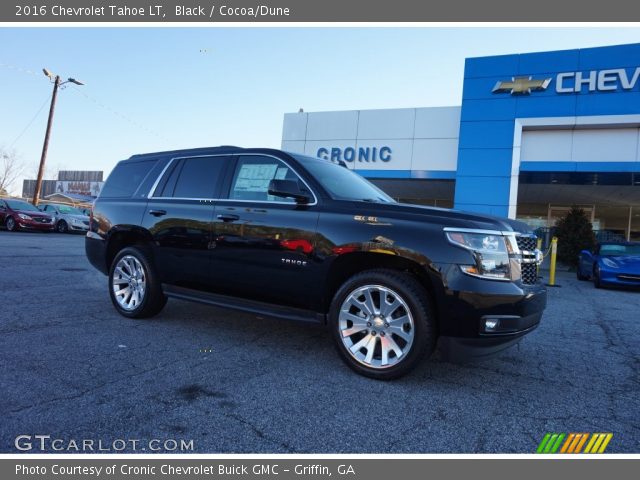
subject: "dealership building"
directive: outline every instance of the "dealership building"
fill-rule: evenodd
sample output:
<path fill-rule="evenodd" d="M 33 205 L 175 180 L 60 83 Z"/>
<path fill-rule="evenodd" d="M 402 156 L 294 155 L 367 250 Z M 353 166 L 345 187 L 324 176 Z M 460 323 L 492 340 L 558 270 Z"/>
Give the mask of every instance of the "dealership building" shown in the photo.
<path fill-rule="evenodd" d="M 640 241 L 640 44 L 475 58 L 466 59 L 461 106 L 447 107 L 291 113 L 284 116 L 282 146 L 284 150 L 343 161 L 351 168 L 371 180 L 392 196 L 402 201 L 479 212 L 520 219 L 535 227 L 549 227 L 573 205 L 581 206 L 591 218 L 595 230 L 615 236 Z"/>

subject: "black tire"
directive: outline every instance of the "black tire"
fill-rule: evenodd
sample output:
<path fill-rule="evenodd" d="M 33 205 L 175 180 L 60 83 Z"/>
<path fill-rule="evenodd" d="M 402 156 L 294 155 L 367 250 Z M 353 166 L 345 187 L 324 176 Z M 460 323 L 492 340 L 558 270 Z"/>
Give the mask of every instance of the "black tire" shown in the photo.
<path fill-rule="evenodd" d="M 578 266 L 576 272 L 577 279 L 581 281 L 585 281 L 589 279 L 588 276 L 582 274 L 580 266 Z"/>
<path fill-rule="evenodd" d="M 598 267 L 597 266 L 594 268 L 593 277 L 593 281 L 595 288 L 599 289 L 603 288 L 603 285 L 600 278 L 600 272 Z"/>
<path fill-rule="evenodd" d="M 59 220 L 56 226 L 56 229 L 58 233 L 67 233 L 68 231 L 68 226 L 65 220 Z"/>
<path fill-rule="evenodd" d="M 9 231 L 13 232 L 18 230 L 19 228 L 17 223 L 12 217 L 8 217 L 5 221 L 5 225 L 8 231 Z"/>
<path fill-rule="evenodd" d="M 361 375 L 380 380 L 391 380 L 407 374 L 426 356 L 431 354 L 435 349 L 437 336 L 436 318 L 428 295 L 423 286 L 412 276 L 403 272 L 386 269 L 377 269 L 363 272 L 355 275 L 346 281 L 338 290 L 331 303 L 328 322 L 335 345 L 341 357 L 349 367 Z M 374 367 L 366 365 L 354 357 L 343 341 L 341 332 L 339 315 L 343 303 L 349 296 L 360 288 L 368 285 L 381 286 L 390 290 L 404 301 L 413 318 L 413 341 L 404 346 L 409 349 L 400 356 L 405 357 L 388 367 Z M 376 341 L 374 351 L 380 352 L 381 339 Z M 376 334 L 375 328 L 368 324 L 372 329 L 372 334 Z M 363 335 L 367 334 L 370 330 L 365 330 Z M 381 332 L 378 336 L 385 336 Z M 391 332 L 390 337 L 395 338 Z"/>
<path fill-rule="evenodd" d="M 109 293 L 113 304 L 117 311 L 122 315 L 129 318 L 149 318 L 159 313 L 164 307 L 167 301 L 167 297 L 162 293 L 161 284 L 157 275 L 150 250 L 144 246 L 134 246 L 122 249 L 115 257 L 109 269 L 108 282 Z M 141 302 L 131 310 L 127 310 L 121 306 L 116 297 L 113 286 L 113 279 L 116 268 L 121 259 L 126 256 L 130 256 L 135 258 L 142 266 L 146 283 L 145 291 Z"/>

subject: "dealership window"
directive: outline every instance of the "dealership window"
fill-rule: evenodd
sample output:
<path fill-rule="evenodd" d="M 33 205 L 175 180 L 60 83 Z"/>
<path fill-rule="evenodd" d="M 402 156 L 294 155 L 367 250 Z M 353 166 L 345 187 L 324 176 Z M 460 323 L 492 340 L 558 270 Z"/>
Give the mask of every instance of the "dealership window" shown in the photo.
<path fill-rule="evenodd" d="M 640 205 L 635 205 L 631 207 L 630 226 L 630 240 L 635 241 L 640 241 Z"/>

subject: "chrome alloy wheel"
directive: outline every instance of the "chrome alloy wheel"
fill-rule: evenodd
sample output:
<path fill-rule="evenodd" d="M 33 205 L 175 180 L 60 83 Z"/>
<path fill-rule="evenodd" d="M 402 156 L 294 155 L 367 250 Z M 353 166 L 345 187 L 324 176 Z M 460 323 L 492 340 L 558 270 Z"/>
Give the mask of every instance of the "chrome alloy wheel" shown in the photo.
<path fill-rule="evenodd" d="M 415 329 L 413 318 L 408 305 L 398 293 L 384 286 L 378 285 L 366 285 L 356 289 L 349 294 L 342 304 L 338 319 L 340 334 L 343 343 L 350 355 L 360 363 L 370 368 L 381 369 L 390 367 L 404 359 L 410 350 L 414 339 Z"/>
<path fill-rule="evenodd" d="M 143 266 L 138 259 L 131 255 L 126 255 L 119 260 L 113 272 L 112 286 L 114 295 L 120 307 L 127 311 L 131 311 L 137 308 L 143 301 L 146 290 L 146 278 Z"/>

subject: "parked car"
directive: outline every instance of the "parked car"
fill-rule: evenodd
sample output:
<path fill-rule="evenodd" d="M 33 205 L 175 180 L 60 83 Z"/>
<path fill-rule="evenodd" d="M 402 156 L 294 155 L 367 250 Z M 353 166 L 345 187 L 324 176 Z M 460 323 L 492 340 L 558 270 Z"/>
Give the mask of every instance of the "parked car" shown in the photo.
<path fill-rule="evenodd" d="M 577 279 L 582 280 L 592 279 L 597 288 L 608 285 L 633 286 L 640 286 L 640 242 L 604 242 L 597 245 L 593 251 L 584 250 L 580 253 L 577 271 Z"/>
<path fill-rule="evenodd" d="M 93 265 L 109 277 L 109 293 L 116 310 L 125 317 L 142 318 L 158 314 L 170 297 L 237 309 L 257 314 L 327 324 L 341 358 L 358 373 L 380 379 L 395 378 L 411 370 L 426 355 L 432 354 L 438 340 L 449 355 L 485 356 L 512 345 L 538 326 L 546 304 L 546 288 L 538 281 L 536 241 L 528 226 L 518 221 L 444 209 L 400 204 L 353 171 L 330 161 L 277 150 L 221 147 L 137 155 L 117 164 L 95 202 L 91 227 L 86 237 L 86 254 Z"/>
<path fill-rule="evenodd" d="M 5 198 L 7 199 L 0 199 L 0 224 L 4 225 L 9 231 L 27 230 L 54 231 L 54 223 L 53 218 L 49 215 L 40 211 L 37 207 L 23 200 Z"/>
<path fill-rule="evenodd" d="M 89 216 L 85 215 L 78 209 L 72 206 L 61 204 L 49 204 L 41 206 L 42 211 L 53 216 L 56 230 L 60 233 L 75 232 L 87 232 L 89 228 Z"/>

